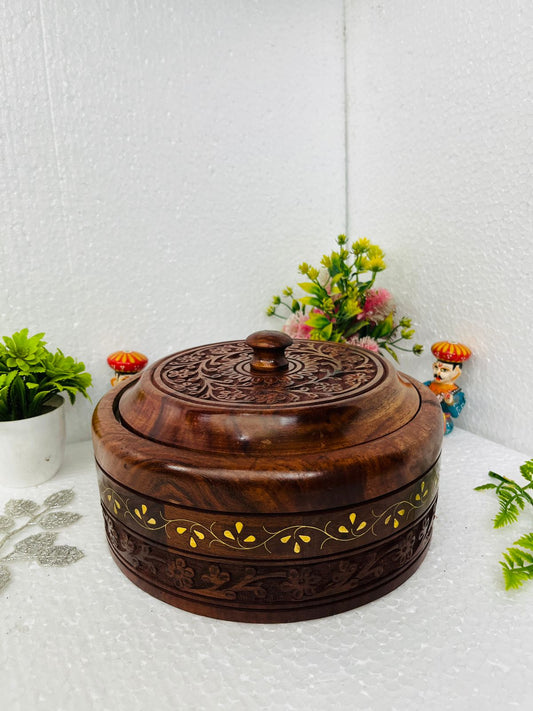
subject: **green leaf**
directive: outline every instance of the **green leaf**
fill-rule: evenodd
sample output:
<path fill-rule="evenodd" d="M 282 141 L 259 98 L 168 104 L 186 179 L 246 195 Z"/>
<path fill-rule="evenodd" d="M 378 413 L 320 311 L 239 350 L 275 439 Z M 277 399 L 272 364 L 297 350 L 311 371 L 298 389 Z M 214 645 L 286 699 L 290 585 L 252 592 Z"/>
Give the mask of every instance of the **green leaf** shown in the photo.
<path fill-rule="evenodd" d="M 385 343 L 384 342 L 383 346 L 386 351 L 391 355 L 396 362 L 400 362 L 396 353 L 389 344 Z"/>
<path fill-rule="evenodd" d="M 527 460 L 520 468 L 520 472 L 524 478 L 531 482 L 533 479 L 533 460 Z"/>
<path fill-rule="evenodd" d="M 527 553 L 519 548 L 515 547 L 507 548 L 507 554 L 504 554 L 505 559 L 512 565 L 519 567 L 523 567 L 527 564 L 533 564 L 533 556 L 529 553 Z"/>
<path fill-rule="evenodd" d="M 384 320 L 377 324 L 370 334 L 374 339 L 384 338 L 391 333 L 394 327 L 393 315 L 391 312 Z"/>
<path fill-rule="evenodd" d="M 474 488 L 475 491 L 487 490 L 492 489 L 496 489 L 497 487 L 496 485 L 491 483 L 486 483 L 488 484 L 481 485 Z"/>
<path fill-rule="evenodd" d="M 514 545 L 519 545 L 530 550 L 533 550 L 533 532 L 521 536 L 516 542 L 515 540 Z"/>
<path fill-rule="evenodd" d="M 28 412 L 29 416 L 34 416 L 43 413 L 47 403 L 56 393 L 54 390 L 50 390 L 42 392 L 42 391 L 35 394 L 30 403 L 28 408 Z"/>
<path fill-rule="evenodd" d="M 316 284 L 311 282 L 304 282 L 297 285 L 304 291 L 308 293 L 316 296 L 320 296 L 324 293 L 328 293 L 323 288 Z"/>
<path fill-rule="evenodd" d="M 307 306 L 312 306 L 318 308 L 322 307 L 322 302 L 318 299 L 315 297 L 302 297 L 300 300 L 301 303 Z"/>
<path fill-rule="evenodd" d="M 494 528 L 500 528 L 515 522 L 518 520 L 519 512 L 517 508 L 514 504 L 509 504 L 511 505 L 503 506 L 495 517 L 493 521 Z"/>
<path fill-rule="evenodd" d="M 325 339 L 325 340 L 329 340 L 332 334 L 333 325 L 330 321 L 327 326 L 321 329 L 321 332 Z"/>
<path fill-rule="evenodd" d="M 12 419 L 24 419 L 27 415 L 27 397 L 28 393 L 25 387 L 23 379 L 17 374 L 13 381 L 9 390 L 8 400 L 13 417 Z"/>
<path fill-rule="evenodd" d="M 343 336 L 347 339 L 354 335 L 366 326 L 368 326 L 368 321 L 363 320 L 359 321 L 355 321 L 346 329 Z"/>
<path fill-rule="evenodd" d="M 521 587 L 525 582 L 533 578 L 533 570 L 509 567 L 502 562 L 500 564 L 502 565 L 505 585 L 506 590 L 517 589 Z"/>
<path fill-rule="evenodd" d="M 319 329 L 321 330 L 327 327 L 331 322 L 327 317 L 322 314 L 318 313 L 311 313 L 306 323 L 310 327 Z"/>

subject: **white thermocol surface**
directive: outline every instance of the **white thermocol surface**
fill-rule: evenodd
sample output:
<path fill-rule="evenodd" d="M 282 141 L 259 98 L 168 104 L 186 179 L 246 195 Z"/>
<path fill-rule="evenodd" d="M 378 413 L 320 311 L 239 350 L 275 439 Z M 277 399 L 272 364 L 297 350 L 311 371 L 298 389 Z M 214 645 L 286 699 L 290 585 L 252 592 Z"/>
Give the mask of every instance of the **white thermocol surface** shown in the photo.
<path fill-rule="evenodd" d="M 45 568 L 23 562 L 11 565 L 13 579 L 0 595 L 1 627 L 0 666 L 0 707 L 12 711 L 84 711 L 88 710 L 229 711 L 322 711 L 332 708 L 384 711 L 402 710 L 529 709 L 533 692 L 530 670 L 533 660 L 531 586 L 512 593 L 504 591 L 498 563 L 501 551 L 513 543 L 526 524 L 494 532 L 490 523 L 497 506 L 492 492 L 473 492 L 473 487 L 487 480 L 488 469 L 513 476 L 526 456 L 457 428 L 445 441 L 441 473 L 440 495 L 432 545 L 422 566 L 400 589 L 366 606 L 330 618 L 286 625 L 252 625 L 217 621 L 192 615 L 155 600 L 128 581 L 114 565 L 106 547 L 90 443 L 69 444 L 65 465 L 53 481 L 28 490 L 0 490 L 0 508 L 12 497 L 41 501 L 57 490 L 72 487 L 77 496 L 67 509 L 82 513 L 84 518 L 61 532 L 57 542 L 82 548 L 86 556 L 67 568 Z"/>

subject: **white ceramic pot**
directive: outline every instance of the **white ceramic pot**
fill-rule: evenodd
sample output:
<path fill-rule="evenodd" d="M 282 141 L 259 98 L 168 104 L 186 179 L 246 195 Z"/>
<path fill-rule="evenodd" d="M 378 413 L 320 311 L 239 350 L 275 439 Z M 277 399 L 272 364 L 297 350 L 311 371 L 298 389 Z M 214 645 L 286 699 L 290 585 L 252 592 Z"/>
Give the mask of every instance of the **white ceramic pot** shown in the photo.
<path fill-rule="evenodd" d="M 52 409 L 44 414 L 26 419 L 12 421 L 0 422 L 0 486 L 11 487 L 25 487 L 39 484 L 53 477 L 62 464 L 65 447 L 65 428 L 64 401 L 62 397 L 56 396 L 50 402 Z"/>

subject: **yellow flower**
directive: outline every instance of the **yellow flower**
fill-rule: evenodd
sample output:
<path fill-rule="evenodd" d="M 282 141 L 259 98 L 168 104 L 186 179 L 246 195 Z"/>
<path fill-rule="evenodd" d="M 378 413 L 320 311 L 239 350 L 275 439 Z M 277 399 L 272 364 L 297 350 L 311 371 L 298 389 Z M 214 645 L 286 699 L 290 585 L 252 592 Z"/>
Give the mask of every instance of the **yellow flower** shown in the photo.
<path fill-rule="evenodd" d="M 383 257 L 379 256 L 375 256 L 365 260 L 365 265 L 367 270 L 376 272 L 383 271 L 386 267 Z"/>
<path fill-rule="evenodd" d="M 379 246 L 375 245 L 371 245 L 368 249 L 367 251 L 367 255 L 369 259 L 377 258 L 378 257 L 382 259 L 383 259 L 385 255 L 383 251 Z"/>
<path fill-rule="evenodd" d="M 352 251 L 356 254 L 361 254 L 367 251 L 371 248 L 371 241 L 366 238 L 361 238 L 352 244 Z"/>
<path fill-rule="evenodd" d="M 346 316 L 350 318 L 362 312 L 359 302 L 357 298 L 350 298 L 345 301 L 343 309 Z"/>

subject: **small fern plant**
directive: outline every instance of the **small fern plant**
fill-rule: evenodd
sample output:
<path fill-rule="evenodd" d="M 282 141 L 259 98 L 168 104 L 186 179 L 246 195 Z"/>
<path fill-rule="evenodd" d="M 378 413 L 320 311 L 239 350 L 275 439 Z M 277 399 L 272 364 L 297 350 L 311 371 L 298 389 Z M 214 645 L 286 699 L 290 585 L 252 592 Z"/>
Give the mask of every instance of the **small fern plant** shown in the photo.
<path fill-rule="evenodd" d="M 499 528 L 516 522 L 520 514 L 529 503 L 533 508 L 533 459 L 525 462 L 519 469 L 524 480 L 523 485 L 511 479 L 490 471 L 487 475 L 495 481 L 478 486 L 474 490 L 494 490 L 499 502 L 499 510 L 493 521 L 494 528 Z M 527 581 L 533 579 L 533 531 L 522 536 L 510 547 L 503 554 L 503 558 L 500 562 L 503 571 L 506 590 L 519 588 Z"/>

